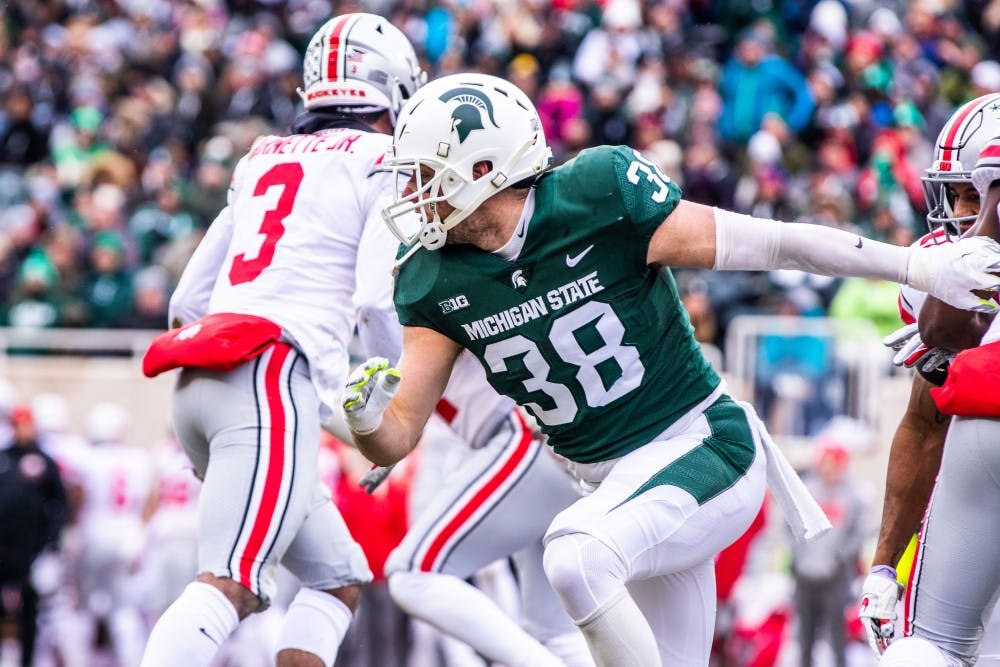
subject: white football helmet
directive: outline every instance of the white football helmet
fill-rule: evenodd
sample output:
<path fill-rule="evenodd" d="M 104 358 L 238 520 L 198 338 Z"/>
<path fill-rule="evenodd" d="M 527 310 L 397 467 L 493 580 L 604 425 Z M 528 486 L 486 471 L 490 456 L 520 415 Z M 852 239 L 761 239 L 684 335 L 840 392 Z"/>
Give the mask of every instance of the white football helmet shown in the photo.
<path fill-rule="evenodd" d="M 123 405 L 112 402 L 103 402 L 94 406 L 88 414 L 85 429 L 86 438 L 93 444 L 110 443 L 126 443 L 131 422 L 129 414 Z"/>
<path fill-rule="evenodd" d="M 962 106 L 953 114 L 939 134 L 934 151 L 934 161 L 921 180 L 928 211 L 927 222 L 932 232 L 943 226 L 949 235 L 954 238 L 960 235 L 960 229 L 963 224 L 970 224 L 975 220 L 975 216 L 956 217 L 953 212 L 954 197 L 950 187 L 957 183 L 971 183 L 972 171 L 980 152 L 989 140 L 1000 135 L 1000 93 L 992 93 L 975 99 Z"/>
<path fill-rule="evenodd" d="M 304 89 L 298 91 L 307 110 L 331 106 L 350 106 L 375 109 L 388 108 L 393 123 L 404 102 L 414 94 L 426 81 L 426 73 L 422 71 L 412 45 L 403 33 L 382 17 L 365 13 L 353 13 L 335 17 L 324 24 L 313 36 L 306 51 L 303 66 Z"/>
<path fill-rule="evenodd" d="M 880 667 L 948 667 L 951 663 L 940 649 L 925 639 L 911 636 L 899 639 L 889 645 L 879 662 Z"/>
<path fill-rule="evenodd" d="M 457 74 L 441 78 L 420 89 L 403 109 L 396 125 L 392 144 L 383 164 L 404 180 L 415 174 L 414 191 L 405 197 L 399 192 L 393 204 L 383 210 L 383 218 L 400 241 L 414 252 L 417 242 L 431 250 L 444 246 L 448 231 L 472 213 L 483 201 L 504 189 L 541 173 L 550 166 L 552 158 L 536 109 L 526 94 L 506 80 L 483 74 Z M 477 180 L 473 175 L 473 165 L 484 161 L 490 163 L 491 169 Z M 435 205 L 444 200 L 455 209 L 442 221 Z M 415 212 L 421 220 L 419 232 L 403 227 Z M 420 173 L 420 166 L 428 167 L 434 175 L 425 182 Z M 432 220 L 423 213 L 425 205 L 432 211 Z"/>

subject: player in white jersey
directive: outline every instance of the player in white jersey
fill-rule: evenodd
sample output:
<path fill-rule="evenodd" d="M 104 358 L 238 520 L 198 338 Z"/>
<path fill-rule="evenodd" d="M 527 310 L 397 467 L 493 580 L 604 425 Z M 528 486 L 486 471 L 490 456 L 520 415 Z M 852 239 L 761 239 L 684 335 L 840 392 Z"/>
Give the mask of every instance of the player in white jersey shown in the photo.
<path fill-rule="evenodd" d="M 942 413 L 953 415 L 944 446 L 944 450 L 905 597 L 906 636 L 890 644 L 880 663 L 887 666 L 989 664 L 979 656 L 985 626 L 1000 594 L 1000 537 L 996 530 L 995 512 L 1000 505 L 1000 458 L 996 445 L 1000 435 L 1000 410 L 995 383 L 1000 371 L 1000 322 L 957 316 L 929 298 L 919 314 L 920 336 L 930 346 L 960 351 L 950 364 L 943 386 L 930 392 Z M 968 234 L 1000 238 L 1000 136 L 991 138 L 981 150 L 970 180 L 982 197 L 980 215 Z M 970 337 L 978 344 L 967 347 Z M 999 104 L 988 112 L 1000 112 Z"/>
<path fill-rule="evenodd" d="M 380 227 L 378 203 L 398 186 L 394 176 L 373 172 L 385 150 L 398 109 L 426 78 L 406 37 L 386 20 L 371 14 L 347 14 L 329 20 L 312 38 L 304 60 L 304 113 L 295 120 L 290 137 L 261 137 L 236 167 L 227 202 L 189 263 L 171 300 L 170 319 L 181 330 L 167 332 L 152 345 L 144 361 L 147 374 L 182 366 L 173 406 L 176 433 L 203 482 L 200 504 L 198 577 L 157 621 L 143 658 L 143 666 L 208 665 L 220 644 L 248 614 L 264 609 L 274 592 L 273 568 L 281 561 L 304 585 L 289 608 L 278 647 L 278 665 L 332 665 L 361 588 L 372 577 L 359 546 L 351 537 L 316 473 L 320 421 L 329 418 L 348 367 L 347 348 L 354 326 L 355 256 L 369 241 L 370 229 Z"/>
<path fill-rule="evenodd" d="M 101 403 L 94 407 L 87 418 L 86 436 L 92 447 L 82 470 L 83 502 L 79 519 L 81 550 L 79 569 L 83 610 L 90 615 L 91 631 L 96 630 L 96 620 L 101 619 L 107 623 L 118 665 L 136 665 L 141 657 L 145 634 L 136 593 L 134 574 L 145 543 L 145 526 L 143 512 L 152 489 L 152 463 L 146 450 L 128 443 L 129 417 L 123 406 L 113 403 Z"/>
<path fill-rule="evenodd" d="M 895 568 L 914 534 L 927 507 L 940 465 L 943 447 L 950 419 L 939 412 L 930 394 L 930 389 L 941 384 L 947 373 L 947 360 L 952 355 L 924 346 L 915 334 L 917 317 L 927 297 L 925 293 L 904 285 L 900 290 L 899 305 L 901 318 L 908 326 L 886 341 L 897 349 L 896 363 L 916 368 L 909 401 L 891 446 L 881 527 L 871 570 L 864 584 L 859 612 L 873 649 L 881 654 L 895 635 L 896 601 L 902 589 L 897 580 Z M 994 93 L 977 98 L 958 108 L 940 132 L 935 145 L 934 160 L 923 179 L 930 231 L 914 245 L 926 246 L 943 243 L 956 238 L 974 222 L 980 210 L 980 195 L 972 183 L 972 169 L 979 153 L 991 138 L 1000 133 L 1000 94 Z"/>
<path fill-rule="evenodd" d="M 148 618 L 157 619 L 197 573 L 197 524 L 200 483 L 193 473 L 190 462 L 175 439 L 169 438 L 153 446 L 154 475 L 153 494 L 145 512 L 147 516 L 147 541 L 142 563 L 143 589 L 146 593 L 143 600 L 143 608 Z"/>

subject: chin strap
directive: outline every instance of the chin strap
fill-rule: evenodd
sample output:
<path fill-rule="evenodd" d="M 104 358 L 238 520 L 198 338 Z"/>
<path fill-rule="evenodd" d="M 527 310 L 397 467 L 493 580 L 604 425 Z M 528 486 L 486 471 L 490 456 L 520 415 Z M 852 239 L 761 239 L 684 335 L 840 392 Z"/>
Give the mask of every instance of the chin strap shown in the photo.
<path fill-rule="evenodd" d="M 410 247 L 406 253 L 399 259 L 394 262 L 392 269 L 391 274 L 394 278 L 398 273 L 402 265 L 419 250 L 424 247 L 419 243 L 416 243 Z"/>

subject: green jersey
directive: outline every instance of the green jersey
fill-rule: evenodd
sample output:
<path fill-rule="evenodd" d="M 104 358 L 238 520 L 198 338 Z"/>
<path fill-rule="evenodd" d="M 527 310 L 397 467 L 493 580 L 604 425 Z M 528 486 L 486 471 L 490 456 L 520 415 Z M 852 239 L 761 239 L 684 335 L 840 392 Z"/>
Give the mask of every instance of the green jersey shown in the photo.
<path fill-rule="evenodd" d="M 539 178 L 528 204 L 535 207 L 526 224 L 515 233 L 524 235 L 520 253 L 511 261 L 469 245 L 448 245 L 434 252 L 418 252 L 401 267 L 395 283 L 395 301 L 401 324 L 434 329 L 473 352 L 485 367 L 490 384 L 532 413 L 558 454 L 584 464 L 618 457 L 648 443 L 715 390 L 720 381 L 702 355 L 669 271 L 646 266 L 647 249 L 651 236 L 680 200 L 681 192 L 654 163 L 627 147 L 601 147 L 582 151 L 578 157 Z"/>

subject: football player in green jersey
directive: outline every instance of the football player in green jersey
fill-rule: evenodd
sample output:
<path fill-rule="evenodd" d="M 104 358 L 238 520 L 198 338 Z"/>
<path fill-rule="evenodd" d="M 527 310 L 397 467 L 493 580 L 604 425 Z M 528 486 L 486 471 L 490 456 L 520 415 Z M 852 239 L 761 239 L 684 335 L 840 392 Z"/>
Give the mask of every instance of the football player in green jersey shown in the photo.
<path fill-rule="evenodd" d="M 403 242 L 396 278 L 395 300 L 404 331 L 404 351 L 397 371 L 380 359 L 369 360 L 352 376 L 344 395 L 345 413 L 361 452 L 378 465 L 390 465 L 410 452 L 443 390 L 458 353 L 467 348 L 480 359 L 494 388 L 513 398 L 534 416 L 554 450 L 571 461 L 571 472 L 590 493 L 556 516 L 546 536 L 545 567 L 551 584 L 585 636 L 598 666 L 707 665 L 715 611 L 713 557 L 747 528 L 762 502 L 766 480 L 793 515 L 802 538 L 828 526 L 748 405 L 734 401 L 699 351 L 668 267 L 761 270 L 791 268 L 832 275 L 879 278 L 914 285 L 962 308 L 992 308 L 970 291 L 997 288 L 1000 246 L 983 238 L 928 248 L 893 247 L 830 228 L 757 219 L 682 200 L 680 191 L 651 160 L 626 147 L 594 147 L 554 170 L 536 110 L 524 93 L 505 80 L 474 73 L 446 76 L 418 90 L 401 114 L 384 166 L 410 175 L 410 184 L 383 216 Z M 406 227 L 416 212 L 420 227 Z"/>

